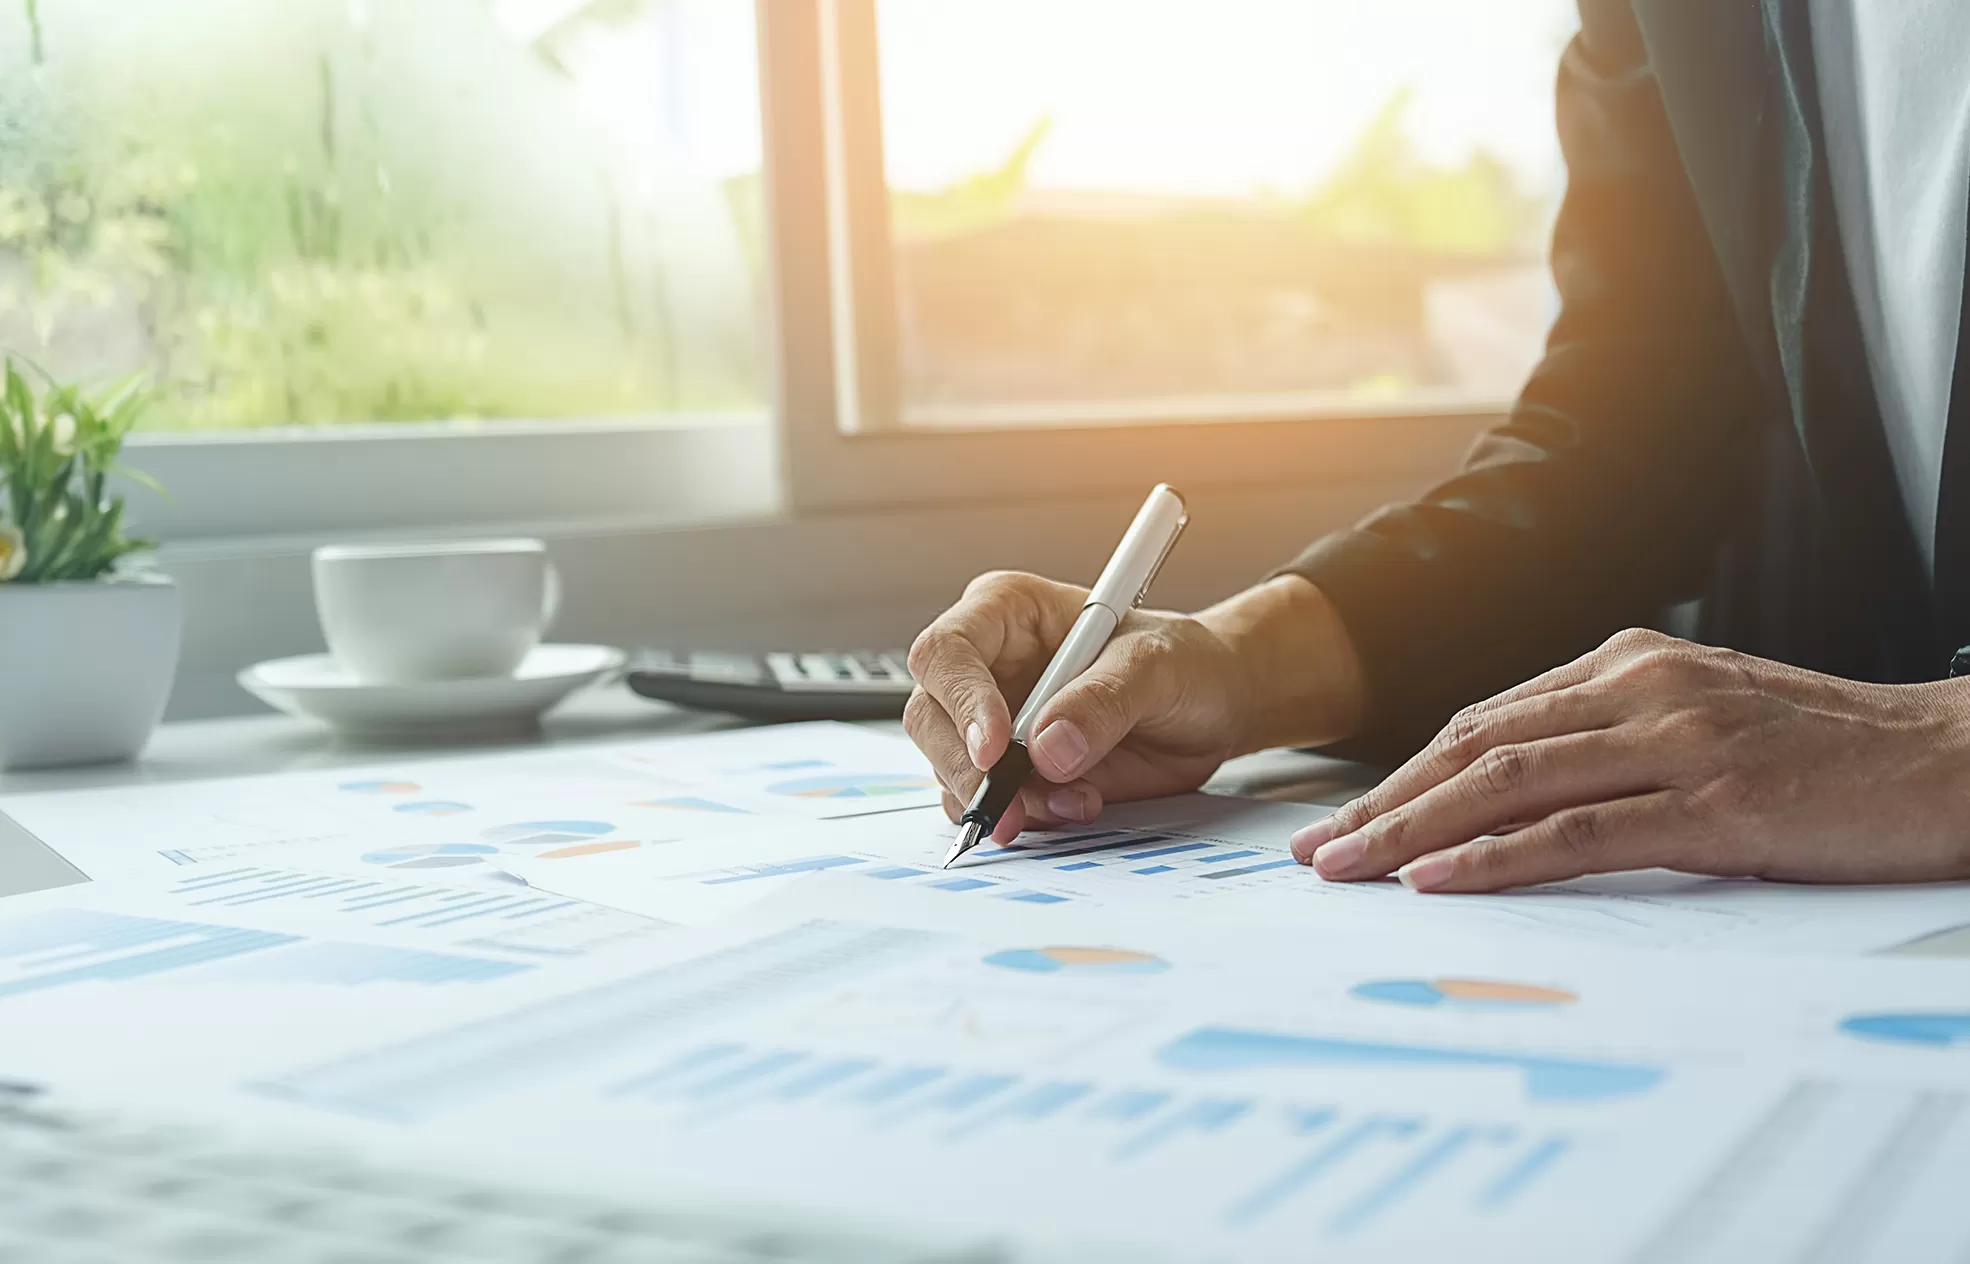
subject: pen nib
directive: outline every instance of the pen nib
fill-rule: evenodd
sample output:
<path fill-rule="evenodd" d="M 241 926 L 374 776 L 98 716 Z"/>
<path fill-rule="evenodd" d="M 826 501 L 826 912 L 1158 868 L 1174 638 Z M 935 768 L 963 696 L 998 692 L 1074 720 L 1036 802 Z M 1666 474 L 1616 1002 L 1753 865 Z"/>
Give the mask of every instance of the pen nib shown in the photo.
<path fill-rule="evenodd" d="M 941 865 L 941 869 L 948 869 L 958 859 L 978 844 L 982 835 L 982 825 L 975 821 L 965 825 Z"/>

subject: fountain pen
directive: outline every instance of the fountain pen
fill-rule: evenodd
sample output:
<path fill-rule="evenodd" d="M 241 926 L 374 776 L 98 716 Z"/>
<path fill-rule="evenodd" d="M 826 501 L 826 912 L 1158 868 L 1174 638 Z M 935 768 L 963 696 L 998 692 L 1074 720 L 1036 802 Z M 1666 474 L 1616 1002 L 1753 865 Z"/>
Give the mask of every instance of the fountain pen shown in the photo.
<path fill-rule="evenodd" d="M 1034 770 L 1027 745 L 1036 716 L 1062 688 L 1093 665 L 1129 610 L 1139 605 L 1189 519 L 1182 497 L 1167 484 L 1158 484 L 1149 494 L 1102 571 L 1080 613 L 1013 721 L 1012 737 L 1003 756 L 988 771 L 959 820 L 959 833 L 941 866 L 946 869 L 992 833 Z"/>

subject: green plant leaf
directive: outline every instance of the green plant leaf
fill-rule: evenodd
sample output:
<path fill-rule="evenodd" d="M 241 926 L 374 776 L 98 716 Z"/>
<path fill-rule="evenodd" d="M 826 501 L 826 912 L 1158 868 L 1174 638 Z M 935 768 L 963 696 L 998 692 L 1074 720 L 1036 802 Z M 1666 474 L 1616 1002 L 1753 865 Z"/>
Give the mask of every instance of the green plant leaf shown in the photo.
<path fill-rule="evenodd" d="M 124 440 L 156 396 L 140 377 L 124 378 L 99 391 L 57 381 L 31 362 L 27 368 L 43 383 L 39 391 L 10 357 L 4 359 L 4 379 L 0 386 L 0 490 L 6 491 L 6 516 L 23 533 L 28 561 L 18 580 L 28 582 L 94 579 L 109 571 L 119 559 L 150 544 L 123 535 L 124 501 L 106 490 L 109 476 L 117 472 L 162 493 L 155 481 L 116 463 Z M 73 424 L 73 444 L 57 445 L 58 418 Z"/>

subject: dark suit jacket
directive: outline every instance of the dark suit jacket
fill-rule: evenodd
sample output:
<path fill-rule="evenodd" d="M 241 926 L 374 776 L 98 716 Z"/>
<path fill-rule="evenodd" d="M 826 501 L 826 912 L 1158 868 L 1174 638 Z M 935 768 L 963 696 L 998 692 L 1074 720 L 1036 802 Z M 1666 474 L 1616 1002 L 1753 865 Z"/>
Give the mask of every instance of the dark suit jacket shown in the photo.
<path fill-rule="evenodd" d="M 1821 133 L 1806 0 L 1580 0 L 1581 29 L 1562 59 L 1556 113 L 1569 179 L 1551 250 L 1562 305 L 1545 354 L 1504 423 L 1481 438 L 1460 473 L 1415 502 L 1384 508 L 1352 530 L 1318 541 L 1288 568 L 1314 580 L 1338 606 L 1367 668 L 1371 714 L 1355 753 L 1392 758 L 1426 741 L 1454 710 L 1585 652 L 1622 627 L 1651 623 L 1668 605 L 1703 597 L 1702 639 L 1854 678 L 1898 683 L 1944 676 L 1953 647 L 1970 642 L 1970 318 L 1964 322 L 1944 461 L 1935 583 L 1922 562 L 1891 465 L 1839 241 Z"/>

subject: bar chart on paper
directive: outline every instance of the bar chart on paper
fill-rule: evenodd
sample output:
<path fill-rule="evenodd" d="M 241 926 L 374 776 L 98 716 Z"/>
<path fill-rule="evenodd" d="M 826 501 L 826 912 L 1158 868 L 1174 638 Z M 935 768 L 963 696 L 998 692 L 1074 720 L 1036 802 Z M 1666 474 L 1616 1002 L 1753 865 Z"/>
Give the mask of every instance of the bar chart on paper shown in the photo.
<path fill-rule="evenodd" d="M 611 1100 L 651 1114 L 650 1127 L 733 1128 L 768 1137 L 816 1127 L 887 1138 L 886 1144 L 938 1151 L 1000 1143 L 1026 1154 L 1052 1154 L 1079 1173 L 1145 1181 L 1158 1164 L 1195 1170 L 1185 1183 L 1226 1225 L 1248 1226 L 1289 1211 L 1308 1212 L 1329 1233 L 1341 1237 L 1369 1228 L 1379 1217 L 1411 1214 L 1411 1204 L 1498 1212 L 1525 1196 L 1566 1159 L 1571 1144 L 1565 1133 L 1517 1122 L 1487 1122 L 1255 1096 L 1001 1068 L 894 1059 L 880 1055 L 728 1041 L 692 1047 L 609 1089 Z"/>
<path fill-rule="evenodd" d="M 233 926 L 79 909 L 38 911 L 0 924 L 0 1002 L 22 995 L 64 989 L 155 982 L 261 982 L 350 986 L 387 982 L 429 984 L 479 982 L 503 977 L 530 968 L 521 963 L 379 945 L 315 941 L 302 936 Z"/>
<path fill-rule="evenodd" d="M 789 856 L 779 849 L 771 861 L 735 862 L 712 870 L 662 875 L 657 884 L 672 887 L 671 899 L 683 900 L 685 888 L 696 887 L 725 906 L 764 894 L 764 888 L 816 872 L 832 871 L 948 895 L 1038 905 L 1057 905 L 1108 898 L 1203 899 L 1260 884 L 1306 882 L 1309 874 L 1288 855 L 1266 849 L 1162 833 L 1116 829 L 1049 835 L 1016 848 L 974 852 L 969 862 L 945 871 L 936 862 L 946 841 L 935 829 L 914 820 L 863 828 L 885 831 L 878 847 Z M 919 853 L 927 858 L 918 864 L 899 861 L 897 856 Z M 729 850 L 742 855 L 746 845 L 735 841 Z"/>
<path fill-rule="evenodd" d="M 570 958 L 649 939 L 668 928 L 651 919 L 540 893 L 515 883 L 505 890 L 449 887 L 424 883 L 253 866 L 200 870 L 172 883 L 166 892 L 188 910 L 258 909 L 301 910 L 324 921 L 345 920 L 356 926 L 424 936 L 435 945 L 542 959 Z"/>

